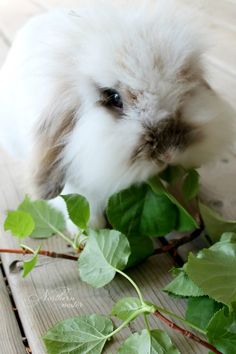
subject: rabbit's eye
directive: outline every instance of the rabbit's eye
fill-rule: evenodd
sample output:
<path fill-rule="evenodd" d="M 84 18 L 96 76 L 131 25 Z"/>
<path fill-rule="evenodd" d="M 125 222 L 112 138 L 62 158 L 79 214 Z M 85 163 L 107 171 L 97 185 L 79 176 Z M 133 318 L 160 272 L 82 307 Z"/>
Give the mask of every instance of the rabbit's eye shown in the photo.
<path fill-rule="evenodd" d="M 103 97 L 103 104 L 109 107 L 114 107 L 120 109 L 124 108 L 123 107 L 123 104 L 122 99 L 120 95 L 117 90 L 108 88 L 109 89 L 105 89 L 102 91 Z"/>

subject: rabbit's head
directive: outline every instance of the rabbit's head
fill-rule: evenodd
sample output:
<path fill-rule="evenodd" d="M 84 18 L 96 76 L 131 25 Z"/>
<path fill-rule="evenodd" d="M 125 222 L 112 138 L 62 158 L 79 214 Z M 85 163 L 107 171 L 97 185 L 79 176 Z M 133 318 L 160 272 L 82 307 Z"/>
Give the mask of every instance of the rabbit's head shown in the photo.
<path fill-rule="evenodd" d="M 50 114 L 39 123 L 38 134 L 40 145 L 38 149 L 39 162 L 36 176 L 36 183 L 43 198 L 55 197 L 62 189 L 65 183 L 78 187 L 78 191 L 86 195 L 106 200 L 109 195 L 136 182 L 140 182 L 161 171 L 169 164 L 181 164 L 186 167 L 197 167 L 217 156 L 225 145 L 232 140 L 232 109 L 220 99 L 207 83 L 201 57 L 203 51 L 198 32 L 194 31 L 190 22 L 183 14 L 167 6 L 163 0 L 158 6 L 125 7 L 119 10 L 109 6 L 104 9 L 88 10 L 70 15 L 77 33 L 70 40 L 70 48 L 62 66 L 57 63 L 60 74 L 61 86 L 50 108 Z"/>

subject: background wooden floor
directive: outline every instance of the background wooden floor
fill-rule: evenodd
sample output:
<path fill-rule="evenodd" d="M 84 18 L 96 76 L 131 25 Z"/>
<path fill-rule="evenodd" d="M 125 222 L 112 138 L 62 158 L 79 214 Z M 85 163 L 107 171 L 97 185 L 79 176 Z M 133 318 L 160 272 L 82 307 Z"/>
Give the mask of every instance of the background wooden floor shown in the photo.
<path fill-rule="evenodd" d="M 118 278 L 110 285 L 101 290 L 95 290 L 80 282 L 75 264 L 71 262 L 48 259 L 42 259 L 34 272 L 24 281 L 18 273 L 10 273 L 9 266 L 13 261 L 21 258 L 14 255 L 2 255 L 3 268 L 0 272 L 0 354 L 24 354 L 29 346 L 34 354 L 46 353 L 41 338 L 49 327 L 59 320 L 85 313 L 97 312 L 108 313 L 114 301 L 125 294 L 132 294 L 132 289 Z M 211 84 L 218 91 L 236 108 L 236 0 L 179 0 L 196 8 L 196 15 L 203 14 L 206 34 L 210 38 L 212 44 L 206 55 L 206 63 L 208 70 L 208 77 Z M 216 207 L 232 218 L 236 218 L 235 176 L 236 176 L 235 152 L 233 150 L 228 156 L 209 167 L 202 169 L 202 192 L 210 204 Z M 0 0 L 0 66 L 3 62 L 16 32 L 30 17 L 54 7 L 59 6 L 76 8 L 78 1 L 70 0 Z M 167 271 L 172 267 L 173 261 L 170 256 L 166 255 L 151 258 L 143 265 L 129 272 L 140 284 L 146 298 L 183 316 L 185 305 L 184 301 L 173 301 L 159 291 L 171 278 Z M 17 173 L 20 167 L 17 162 L 8 159 L 6 153 L 0 152 L 0 196 L 1 224 L 5 216 L 4 210 L 16 207 L 22 197 L 23 193 L 19 188 Z M 173 340 L 183 353 L 208 353 L 200 347 L 176 334 L 171 332 Z M 115 353 L 121 341 L 132 331 L 141 328 L 141 321 L 137 321 L 119 335 L 107 351 L 107 353 Z M 44 244 L 44 248 L 67 252 L 70 250 L 55 237 Z M 1 230 L 0 244 L 9 247 L 15 247 L 16 243 L 9 235 Z M 156 325 L 157 321 L 153 320 L 152 325 Z M 34 245 L 32 239 L 30 243 Z"/>

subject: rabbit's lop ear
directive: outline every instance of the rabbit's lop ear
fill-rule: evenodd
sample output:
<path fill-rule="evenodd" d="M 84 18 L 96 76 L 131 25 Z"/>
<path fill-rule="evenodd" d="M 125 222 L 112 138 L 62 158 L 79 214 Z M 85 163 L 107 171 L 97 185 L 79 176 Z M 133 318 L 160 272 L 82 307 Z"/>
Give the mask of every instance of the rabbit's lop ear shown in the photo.
<path fill-rule="evenodd" d="M 64 151 L 70 135 L 76 123 L 77 110 L 74 108 L 63 106 L 63 102 L 58 99 L 52 106 L 45 110 L 36 128 L 35 137 L 35 142 L 31 159 L 31 177 L 33 193 L 35 197 L 45 199 L 51 199 L 59 195 L 64 187 L 65 183 L 66 167 L 67 167 L 64 161 Z"/>

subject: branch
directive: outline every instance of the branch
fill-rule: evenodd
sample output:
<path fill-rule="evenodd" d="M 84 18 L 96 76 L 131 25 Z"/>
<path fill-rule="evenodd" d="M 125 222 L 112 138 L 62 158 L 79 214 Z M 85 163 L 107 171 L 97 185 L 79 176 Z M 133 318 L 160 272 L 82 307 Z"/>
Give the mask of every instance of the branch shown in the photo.
<path fill-rule="evenodd" d="M 185 336 L 190 339 L 191 339 L 200 344 L 206 348 L 210 350 L 214 353 L 218 354 L 222 354 L 222 352 L 218 351 L 214 346 L 207 342 L 203 340 L 191 332 L 180 327 L 160 313 L 157 309 L 153 314 L 153 315 L 157 317 L 163 322 L 169 326 L 169 327 Z"/>
<path fill-rule="evenodd" d="M 158 254 L 166 253 L 176 249 L 181 246 L 189 242 L 190 242 L 199 236 L 203 230 L 203 227 L 199 227 L 201 228 L 195 230 L 189 235 L 183 237 L 179 239 L 170 241 L 170 243 L 169 244 L 154 250 L 153 255 Z M 68 260 L 77 261 L 79 256 L 75 256 L 67 254 L 54 252 L 52 251 L 40 250 L 38 254 L 44 256 L 55 258 L 67 259 Z M 20 254 L 24 255 L 26 254 L 30 254 L 34 253 L 29 250 L 23 249 L 0 249 L 0 253 L 5 253 Z"/>
<path fill-rule="evenodd" d="M 37 253 L 43 256 L 47 256 L 48 257 L 65 259 L 69 260 L 76 261 L 78 260 L 78 256 L 69 255 L 69 254 L 58 253 L 51 251 L 41 250 Z M 0 253 L 6 253 L 21 254 L 23 255 L 28 254 L 32 254 L 34 253 L 29 250 L 23 249 L 0 249 Z"/>
<path fill-rule="evenodd" d="M 192 241 L 201 235 L 202 231 L 204 230 L 204 226 L 201 225 L 200 228 L 195 230 L 190 234 L 178 239 L 169 241 L 169 244 L 156 249 L 155 249 L 153 254 L 158 254 L 167 253 L 171 251 L 175 250 L 179 247 L 183 245 Z"/>

